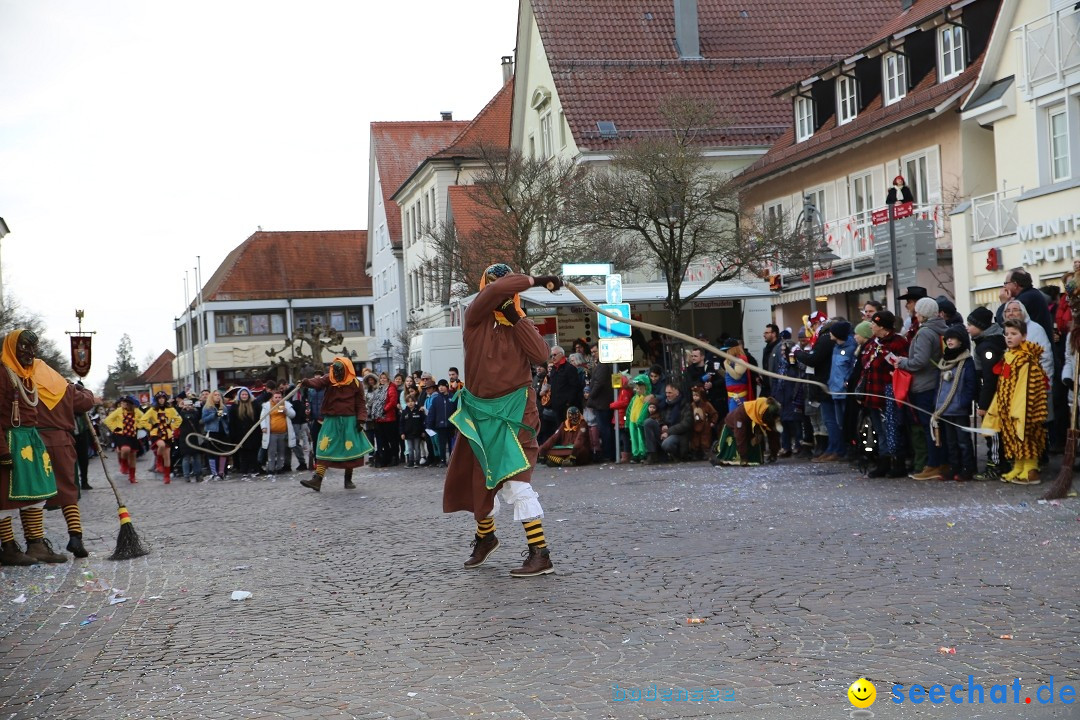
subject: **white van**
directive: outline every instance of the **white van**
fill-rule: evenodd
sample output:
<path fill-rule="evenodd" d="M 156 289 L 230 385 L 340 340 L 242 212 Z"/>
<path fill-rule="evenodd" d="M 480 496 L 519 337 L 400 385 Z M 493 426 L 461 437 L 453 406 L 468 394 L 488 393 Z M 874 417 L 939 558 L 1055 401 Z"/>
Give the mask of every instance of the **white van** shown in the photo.
<path fill-rule="evenodd" d="M 410 372 L 418 369 L 432 374 L 435 379 L 448 379 L 448 371 L 450 367 L 458 368 L 461 380 L 465 379 L 464 370 L 463 331 L 462 327 L 449 327 L 445 328 L 429 328 L 418 331 L 409 344 L 409 368 Z"/>

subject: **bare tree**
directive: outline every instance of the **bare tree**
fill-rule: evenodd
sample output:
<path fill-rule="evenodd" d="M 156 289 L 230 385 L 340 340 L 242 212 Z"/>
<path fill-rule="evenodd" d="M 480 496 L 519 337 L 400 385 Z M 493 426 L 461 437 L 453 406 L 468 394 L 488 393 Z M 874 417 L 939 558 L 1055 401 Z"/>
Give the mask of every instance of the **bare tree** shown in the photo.
<path fill-rule="evenodd" d="M 343 355 L 347 352 L 345 348 L 343 335 L 335 330 L 328 330 L 320 327 L 311 332 L 297 330 L 291 337 L 287 337 L 282 348 L 266 350 L 266 355 L 272 359 L 267 374 L 273 374 L 272 367 L 284 368 L 287 378 L 294 381 L 315 372 L 320 372 L 324 369 L 323 351 L 328 349 L 334 353 Z M 340 346 L 336 350 L 333 346 Z"/>
<path fill-rule="evenodd" d="M 567 210 L 567 195 L 584 173 L 573 161 L 559 158 L 544 159 L 528 157 L 518 151 L 480 144 L 469 153 L 480 161 L 481 167 L 471 186 L 467 186 L 465 207 L 454 208 L 455 220 L 426 228 L 433 257 L 427 263 L 434 271 L 435 285 L 446 304 L 451 296 L 462 296 L 477 292 L 482 270 L 493 262 L 504 262 L 526 275 L 556 272 L 563 263 L 593 256 L 594 249 L 587 245 Z"/>
<path fill-rule="evenodd" d="M 66 377 L 70 377 L 72 373 L 66 349 L 62 349 L 55 343 L 44 336 L 46 331 L 42 318 L 33 311 L 23 308 L 14 296 L 7 294 L 0 305 L 0 340 L 10 332 L 20 329 L 32 330 L 39 338 L 37 356 L 58 372 Z"/>
<path fill-rule="evenodd" d="M 760 272 L 762 254 L 769 254 L 765 236 L 748 232 L 739 199 L 740 185 L 732 175 L 719 171 L 706 158 L 697 139 L 702 132 L 714 132 L 719 124 L 713 103 L 691 98 L 671 98 L 660 107 L 671 132 L 637 139 L 616 152 L 609 167 L 597 168 L 586 175 L 574 196 L 575 219 L 592 233 L 616 233 L 638 246 L 657 267 L 667 282 L 666 303 L 673 327 L 678 328 L 681 308 L 714 283 L 735 278 L 746 272 Z M 682 296 L 682 285 L 688 269 L 695 263 L 707 263 L 715 272 L 705 285 L 688 296 Z"/>

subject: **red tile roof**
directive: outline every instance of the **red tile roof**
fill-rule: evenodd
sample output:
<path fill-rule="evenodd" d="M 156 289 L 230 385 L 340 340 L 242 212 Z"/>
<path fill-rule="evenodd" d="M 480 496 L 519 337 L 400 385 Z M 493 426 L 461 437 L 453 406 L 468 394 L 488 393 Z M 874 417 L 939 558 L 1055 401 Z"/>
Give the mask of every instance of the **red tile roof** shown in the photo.
<path fill-rule="evenodd" d="M 808 76 L 817 68 L 843 58 L 869 38 L 896 13 L 893 2 L 852 2 L 848 0 L 817 0 L 808 4 L 775 0 L 699 0 L 699 29 L 702 60 L 680 60 L 674 44 L 674 4 L 669 0 L 662 2 L 594 0 L 532 0 L 533 10 L 567 121 L 580 148 L 590 150 L 609 148 L 629 136 L 664 130 L 666 124 L 658 112 L 662 99 L 674 95 L 715 98 L 721 119 L 727 125 L 699 134 L 700 142 L 726 145 L 769 144 L 792 124 L 789 102 L 771 96 L 779 88 Z M 615 121 L 620 136 L 614 140 L 600 138 L 597 121 Z M 814 48 L 815 55 L 807 55 L 806 47 Z"/>
<path fill-rule="evenodd" d="M 960 75 L 940 84 L 933 70 L 899 102 L 883 106 L 883 100 L 880 94 L 849 123 L 837 127 L 835 113 L 806 141 L 795 143 L 793 127 L 789 129 L 764 156 L 750 166 L 739 177 L 746 182 L 758 181 L 845 145 L 858 139 L 876 134 L 931 112 L 936 108 L 951 99 L 956 104 L 973 88 L 984 58 L 982 54 Z"/>
<path fill-rule="evenodd" d="M 513 78 L 511 78 L 455 139 L 449 146 L 434 155 L 442 158 L 474 156 L 473 150 L 481 144 L 496 148 L 508 148 L 510 144 L 510 130 L 513 90 Z"/>
<path fill-rule="evenodd" d="M 257 232 L 233 249 L 205 284 L 203 291 L 205 301 L 314 298 L 346 296 L 371 296 L 373 283 L 365 271 L 367 230 L 341 230 L 336 231 L 311 231 Z"/>
<path fill-rule="evenodd" d="M 463 121 L 417 121 L 413 122 L 371 122 L 371 152 L 375 157 L 378 168 L 390 239 L 394 247 L 401 247 L 401 222 L 399 205 L 390 199 L 408 177 L 428 158 L 448 146 L 470 123 Z"/>
<path fill-rule="evenodd" d="M 866 45 L 868 47 L 874 46 L 906 28 L 920 24 L 931 16 L 941 12 L 958 1 L 956 0 L 917 0 L 911 7 L 903 11 L 882 27 Z"/>
<path fill-rule="evenodd" d="M 174 379 L 172 369 L 172 364 L 176 356 L 171 350 L 166 350 L 153 361 L 147 369 L 136 378 L 133 385 L 156 384 L 171 382 Z"/>

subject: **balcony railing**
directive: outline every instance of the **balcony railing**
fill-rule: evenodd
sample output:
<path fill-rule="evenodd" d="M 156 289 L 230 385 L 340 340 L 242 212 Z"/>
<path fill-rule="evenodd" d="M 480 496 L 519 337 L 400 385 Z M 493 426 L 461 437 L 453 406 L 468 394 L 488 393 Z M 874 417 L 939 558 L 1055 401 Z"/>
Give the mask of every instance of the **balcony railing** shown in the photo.
<path fill-rule="evenodd" d="M 868 210 L 838 219 L 825 222 L 823 226 L 825 240 L 831 251 L 839 257 L 832 264 L 849 263 L 854 271 L 856 262 L 862 259 L 874 257 L 875 241 L 879 239 L 879 234 L 883 232 L 886 242 L 888 234 L 888 224 L 874 224 L 872 218 L 875 213 L 885 211 L 887 206 L 873 210 Z M 941 238 L 944 234 L 944 221 L 943 206 L 939 204 L 913 205 L 911 216 L 918 219 L 933 220 L 936 238 Z M 779 268 L 769 265 L 771 273 L 789 274 L 797 271 L 786 268 Z"/>
<path fill-rule="evenodd" d="M 1021 35 L 1026 79 L 1029 90 L 1051 82 L 1061 86 L 1066 85 L 1066 75 L 1080 70 L 1080 13 L 1071 2 L 1070 4 L 1016 29 Z"/>
<path fill-rule="evenodd" d="M 972 198 L 972 210 L 973 242 L 980 242 L 1015 233 L 1017 226 L 1017 197 L 1021 192 L 1019 188 L 1015 188 Z"/>

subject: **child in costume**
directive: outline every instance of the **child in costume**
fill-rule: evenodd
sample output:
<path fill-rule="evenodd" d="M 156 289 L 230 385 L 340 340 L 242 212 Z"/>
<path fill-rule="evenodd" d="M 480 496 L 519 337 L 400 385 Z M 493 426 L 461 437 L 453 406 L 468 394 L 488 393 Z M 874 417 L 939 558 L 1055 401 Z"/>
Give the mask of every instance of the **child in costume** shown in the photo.
<path fill-rule="evenodd" d="M 634 378 L 634 395 L 630 402 L 626 422 L 629 433 L 631 457 L 632 462 L 642 462 L 646 455 L 646 449 L 643 426 L 648 417 L 648 409 L 652 401 L 652 383 L 647 373 L 641 373 Z"/>
<path fill-rule="evenodd" d="M 998 388 L 983 421 L 983 427 L 1000 432 L 1005 453 L 1013 462 L 1013 470 L 1001 476 L 1003 481 L 1025 485 L 1040 484 L 1038 460 L 1046 445 L 1045 423 L 1048 416 L 1047 395 L 1047 379 L 1039 363 L 1043 348 L 1027 340 L 1027 323 L 1022 320 L 1005 320 L 1004 331 L 1007 350 L 1002 361 L 995 370 L 999 377 Z"/>
<path fill-rule="evenodd" d="M 693 432 L 690 442 L 690 453 L 696 459 L 704 459 L 705 455 L 711 448 L 714 429 L 718 420 L 718 412 L 707 399 L 704 387 L 700 385 L 696 385 L 691 388 L 692 404 L 692 410 L 694 421 Z"/>
<path fill-rule="evenodd" d="M 137 435 L 138 429 L 143 423 L 143 415 L 135 398 L 129 395 L 120 399 L 119 406 L 107 416 L 104 422 L 113 435 L 113 440 L 117 449 L 120 473 L 128 475 L 130 484 L 136 483 L 136 458 L 140 447 Z"/>

